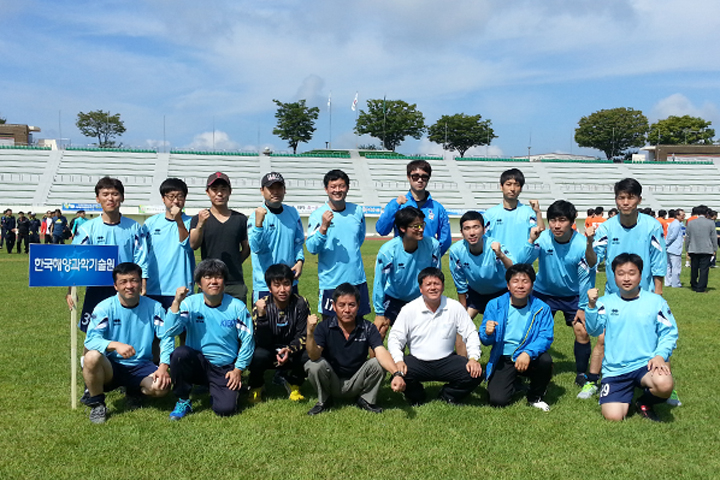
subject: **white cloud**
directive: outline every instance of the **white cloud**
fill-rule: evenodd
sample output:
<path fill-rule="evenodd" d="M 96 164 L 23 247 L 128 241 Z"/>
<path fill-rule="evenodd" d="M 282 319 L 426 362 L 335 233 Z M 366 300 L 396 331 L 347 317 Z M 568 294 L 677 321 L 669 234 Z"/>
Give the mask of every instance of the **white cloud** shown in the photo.
<path fill-rule="evenodd" d="M 654 106 L 650 118 L 651 123 L 661 119 L 664 119 L 670 116 L 680 116 L 689 115 L 695 117 L 700 117 L 706 120 L 713 121 L 718 120 L 720 116 L 718 111 L 718 107 L 713 103 L 708 101 L 699 107 L 695 106 L 692 101 L 680 93 L 676 93 L 658 101 Z"/>
<path fill-rule="evenodd" d="M 226 132 L 216 130 L 215 132 L 204 132 L 196 135 L 191 143 L 184 148 L 198 150 L 236 150 L 240 149 L 240 145 L 234 141 L 232 141 Z"/>

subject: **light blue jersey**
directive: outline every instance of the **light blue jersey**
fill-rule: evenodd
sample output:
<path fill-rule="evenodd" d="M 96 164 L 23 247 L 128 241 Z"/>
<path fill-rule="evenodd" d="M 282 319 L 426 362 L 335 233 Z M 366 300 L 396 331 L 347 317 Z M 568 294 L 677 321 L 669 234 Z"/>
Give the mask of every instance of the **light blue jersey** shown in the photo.
<path fill-rule="evenodd" d="M 253 356 L 254 351 L 253 324 L 252 319 L 244 303 L 237 299 L 225 294 L 220 305 L 216 307 L 210 307 L 204 302 L 204 294 L 200 293 L 187 297 L 181 304 L 179 313 L 174 313 L 168 309 L 166 316 L 165 331 L 163 337 L 173 337 L 180 334 L 183 330 L 187 330 L 186 345 L 191 348 L 202 353 L 212 365 L 221 367 L 234 363 L 236 369 L 246 370 Z"/>
<path fill-rule="evenodd" d="M 526 241 L 518 262 L 532 264 L 539 258 L 538 272 L 534 286 L 534 290 L 544 295 L 554 297 L 570 297 L 579 296 L 579 308 L 584 308 L 587 304 L 587 291 L 595 285 L 595 269 L 589 267 L 585 257 L 586 247 L 586 237 L 574 231 L 568 243 L 558 243 L 550 230 L 544 230 L 533 245 Z"/>
<path fill-rule="evenodd" d="M 362 206 L 347 202 L 344 211 L 333 211 L 333 218 L 327 232 L 323 235 L 319 230 L 321 225 L 324 212 L 331 210 L 329 205 L 326 203 L 310 215 L 308 223 L 308 234 L 306 245 L 309 252 L 318 255 L 319 290 L 333 289 L 346 282 L 357 285 L 367 282 L 360 248 L 364 243 L 366 232 L 366 225 Z"/>
<path fill-rule="evenodd" d="M 494 238 L 506 247 L 511 253 L 514 258 L 519 258 L 524 245 L 529 237 L 531 228 L 537 226 L 537 214 L 532 208 L 518 201 L 516 208 L 511 210 L 505 209 L 502 203 L 491 208 L 483 213 L 483 217 L 485 221 L 485 234 Z"/>
<path fill-rule="evenodd" d="M 676 321 L 667 303 L 661 296 L 641 289 L 639 297 L 631 300 L 624 300 L 619 294 L 610 294 L 599 298 L 595 309 L 586 308 L 586 327 L 588 334 L 595 336 L 605 332 L 605 349 L 602 370 L 603 377 L 619 376 L 636 370 L 647 365 L 650 360 L 659 355 L 667 362 L 676 346 L 678 334 Z"/>
<path fill-rule="evenodd" d="M 373 293 L 373 304 L 376 315 L 384 315 L 385 311 L 384 302 L 385 295 L 407 302 L 411 301 L 420 296 L 418 277 L 419 272 L 427 267 L 435 267 L 440 268 L 440 245 L 436 239 L 425 235 L 418 244 L 418 248 L 412 253 L 406 252 L 403 246 L 402 237 L 396 237 L 383 245 L 379 250 L 376 263 Z"/>
<path fill-rule="evenodd" d="M 483 252 L 477 256 L 470 252 L 470 246 L 466 240 L 461 240 L 453 244 L 449 250 L 450 269 L 458 294 L 466 294 L 469 288 L 480 294 L 486 295 L 496 293 L 507 288 L 505 277 L 506 269 L 501 260 L 497 259 L 495 253 L 491 248 L 491 244 L 498 241 L 486 235 L 482 237 L 483 247 Z M 501 248 L 504 254 L 514 262 L 514 258 L 507 248 L 501 244 Z"/>
<path fill-rule="evenodd" d="M 122 216 L 119 223 L 113 225 L 104 223 L 101 215 L 82 224 L 73 239 L 72 244 L 95 245 L 118 245 L 118 263 L 133 262 L 140 266 L 142 270 L 142 278 L 148 278 L 148 261 L 146 240 L 141 225 L 128 217 Z"/>
<path fill-rule="evenodd" d="M 174 296 L 178 287 L 185 286 L 192 292 L 193 286 L 193 274 L 195 267 L 195 259 L 194 252 L 189 243 L 189 236 L 180 243 L 178 226 L 175 220 L 167 219 L 164 213 L 149 217 L 143 226 L 143 233 L 146 239 L 148 248 L 148 264 L 149 274 L 147 282 L 147 294 L 151 295 Z M 182 213 L 182 220 L 189 233 L 191 217 Z"/>
<path fill-rule="evenodd" d="M 253 279 L 253 295 L 256 296 L 259 291 L 268 291 L 264 276 L 266 271 L 271 265 L 280 263 L 293 267 L 297 261 L 304 260 L 303 244 L 304 240 L 304 232 L 300 216 L 294 207 L 283 204 L 281 213 L 273 213 L 265 204 L 264 206 L 267 211 L 261 227 L 255 227 L 255 212 L 251 213 L 248 223 L 248 240 L 251 252 Z"/>
<path fill-rule="evenodd" d="M 595 232 L 595 240 L 593 244 L 593 248 L 597 256 L 598 264 L 604 260 L 608 274 L 605 290 L 606 294 L 619 292 L 611 269 L 612 262 L 620 253 L 634 253 L 640 256 L 643 261 L 643 268 L 640 286 L 643 290 L 654 292 L 655 288 L 654 277 L 664 277 L 667 270 L 667 263 L 666 246 L 662 226 L 655 218 L 638 212 L 637 224 L 630 228 L 623 227 L 620 221 L 620 215 L 616 215 L 602 223 Z"/>
<path fill-rule="evenodd" d="M 507 322 L 505 328 L 503 340 L 503 355 L 512 357 L 515 352 L 523 341 L 526 333 L 526 327 L 529 323 L 531 312 L 530 303 L 526 304 L 525 307 L 517 308 L 510 303 L 507 316 Z"/>
<path fill-rule="evenodd" d="M 126 366 L 132 366 L 153 361 L 152 344 L 155 337 L 161 338 L 164 328 L 165 311 L 160 303 L 143 296 L 139 297 L 139 304 L 133 308 L 123 307 L 117 294 L 100 302 L 95 308 L 91 316 L 84 345 L 89 350 L 96 350 L 104 354 L 113 361 Z M 112 341 L 130 345 L 135 349 L 136 354 L 126 360 L 115 351 L 109 352 L 105 351 Z M 170 361 L 170 356 L 174 349 L 174 338 L 163 338 L 160 343 L 160 362 L 169 365 Z"/>

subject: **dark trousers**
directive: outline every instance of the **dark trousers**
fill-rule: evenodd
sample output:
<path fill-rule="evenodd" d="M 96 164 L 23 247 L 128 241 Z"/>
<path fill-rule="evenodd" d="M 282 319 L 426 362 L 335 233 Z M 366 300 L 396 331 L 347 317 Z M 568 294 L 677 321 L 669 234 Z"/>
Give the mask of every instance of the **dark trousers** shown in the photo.
<path fill-rule="evenodd" d="M 693 291 L 700 292 L 704 292 L 707 287 L 710 262 L 712 254 L 692 253 L 690 254 L 691 262 L 691 273 L 690 284 Z"/>
<path fill-rule="evenodd" d="M 52 244 L 52 234 L 48 233 L 47 232 L 44 236 L 44 243 L 47 244 Z"/>
<path fill-rule="evenodd" d="M 11 231 L 7 231 L 5 235 L 5 245 L 8 253 L 12 253 L 13 248 L 15 244 L 15 241 L 16 237 L 15 233 Z"/>
<path fill-rule="evenodd" d="M 439 397 L 445 399 L 458 402 L 474 390 L 482 382 L 482 377 L 472 378 L 466 368 L 468 359 L 454 353 L 442 359 L 427 361 L 423 361 L 411 355 L 405 355 L 404 360 L 407 366 L 407 372 L 405 376 L 406 389 L 404 393 L 407 400 L 412 404 L 419 404 L 424 402 L 426 398 L 425 390 L 421 382 L 434 381 L 447 382 L 440 391 Z"/>
<path fill-rule="evenodd" d="M 21 246 L 24 241 L 24 253 L 28 253 L 29 246 L 28 235 L 19 233 L 17 235 L 17 252 L 21 254 Z"/>
<path fill-rule="evenodd" d="M 53 235 L 52 238 L 52 243 L 55 244 L 63 244 L 65 243 L 65 239 L 61 236 Z"/>
<path fill-rule="evenodd" d="M 171 354 L 170 367 L 170 373 L 174 385 L 173 391 L 179 399 L 189 399 L 193 385 L 200 385 L 207 386 L 211 395 L 213 411 L 220 416 L 229 416 L 237 413 L 238 392 L 228 389 L 225 374 L 235 368 L 232 364 L 220 367 L 210 363 L 202 353 L 187 346 L 180 346 Z"/>
<path fill-rule="evenodd" d="M 521 373 L 516 370 L 515 363 L 510 356 L 502 356 L 498 361 L 489 379 L 487 388 L 489 396 L 489 401 L 492 406 L 500 407 L 508 405 L 512 401 L 512 397 L 515 392 L 514 383 L 518 374 L 530 378 L 530 387 L 527 393 L 527 400 L 533 403 L 541 400 L 546 391 L 552 376 L 553 361 L 549 353 L 545 352 L 531 362 L 527 370 Z"/>
<path fill-rule="evenodd" d="M 305 376 L 304 364 L 309 359 L 305 350 L 289 357 L 287 362 L 282 366 L 276 366 L 276 352 L 275 348 L 264 348 L 256 345 L 251 363 L 249 367 L 249 374 L 248 383 L 251 388 L 256 388 L 264 386 L 264 374 L 266 370 L 273 369 L 281 371 L 286 380 L 292 385 L 300 385 L 304 382 Z"/>

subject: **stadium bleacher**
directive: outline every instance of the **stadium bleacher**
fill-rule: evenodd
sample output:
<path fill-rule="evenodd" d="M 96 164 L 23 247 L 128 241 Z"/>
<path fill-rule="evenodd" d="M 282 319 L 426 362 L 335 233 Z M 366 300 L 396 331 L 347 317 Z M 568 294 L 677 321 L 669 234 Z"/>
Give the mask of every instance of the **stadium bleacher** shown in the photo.
<path fill-rule="evenodd" d="M 322 179 L 327 170 L 339 167 L 351 177 L 350 201 L 370 207 L 379 207 L 408 190 L 405 167 L 409 159 L 424 158 L 432 165 L 433 174 L 427 190 L 454 214 L 470 209 L 484 210 L 500 202 L 498 182 L 501 172 L 509 168 L 519 168 L 527 178 L 522 200 L 538 199 L 543 208 L 560 198 L 573 202 L 581 213 L 588 208 L 600 205 L 607 209 L 614 206 L 613 184 L 621 178 L 634 177 L 644 186 L 643 205 L 656 209 L 683 208 L 687 210 L 701 203 L 720 209 L 720 166 L 712 162 L 662 162 L 622 163 L 557 160 L 527 161 L 508 159 L 466 159 L 447 157 L 401 157 L 396 155 L 360 154 L 356 151 L 325 156 L 174 151 L 168 154 L 145 150 L 113 150 L 71 149 L 64 150 L 0 148 L 0 207 L 44 209 L 68 203 L 94 203 L 94 183 L 104 175 L 119 177 L 126 187 L 125 211 L 141 214 L 143 206 L 160 206 L 157 189 L 164 178 L 174 176 L 185 179 L 190 191 L 186 207 L 191 213 L 207 206 L 204 181 L 211 172 L 224 171 L 234 183 L 230 207 L 249 213 L 260 203 L 260 177 L 270 171 L 278 171 L 285 177 L 287 186 L 286 203 L 300 207 L 305 213 L 326 200 Z"/>

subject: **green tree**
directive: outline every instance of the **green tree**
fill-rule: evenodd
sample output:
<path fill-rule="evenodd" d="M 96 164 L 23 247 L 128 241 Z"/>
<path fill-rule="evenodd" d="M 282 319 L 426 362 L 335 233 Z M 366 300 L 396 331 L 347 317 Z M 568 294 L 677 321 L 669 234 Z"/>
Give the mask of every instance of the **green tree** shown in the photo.
<path fill-rule="evenodd" d="M 6 123 L 6 119 L 2 117 L 0 117 L 0 124 L 4 124 Z"/>
<path fill-rule="evenodd" d="M 367 134 L 380 140 L 385 149 L 394 151 L 399 144 L 403 142 L 406 136 L 410 136 L 416 139 L 420 139 L 426 129 L 423 114 L 417 110 L 416 104 L 411 105 L 404 101 L 400 100 L 371 99 L 367 101 L 367 111 L 360 109 L 355 128 L 355 134 Z"/>
<path fill-rule="evenodd" d="M 450 116 L 444 115 L 433 125 L 428 128 L 428 139 L 433 142 L 442 145 L 445 150 L 457 150 L 462 158 L 465 152 L 472 147 L 484 145 L 489 145 L 492 139 L 496 137 L 492 128 L 490 120 L 481 120 L 481 115 L 468 115 L 461 113 Z"/>
<path fill-rule="evenodd" d="M 575 141 L 579 146 L 594 148 L 604 152 L 608 160 L 620 155 L 628 148 L 643 146 L 648 129 L 648 121 L 641 111 L 630 108 L 615 108 L 613 109 L 597 111 L 586 117 L 581 118 L 575 131 Z"/>
<path fill-rule="evenodd" d="M 116 145 L 114 138 L 122 135 L 126 130 L 124 123 L 120 118 L 120 114 L 115 114 L 111 115 L 109 111 L 96 110 L 87 113 L 79 112 L 77 117 L 76 126 L 85 137 L 97 138 L 97 146 L 100 148 L 112 148 L 121 145 Z"/>
<path fill-rule="evenodd" d="M 687 114 L 681 117 L 675 116 L 670 116 L 651 125 L 648 137 L 648 143 L 655 145 L 658 144 L 668 144 L 672 145 L 685 144 L 712 144 L 715 133 L 714 129 L 709 128 L 712 123 L 699 117 L 692 117 Z"/>
<path fill-rule="evenodd" d="M 278 136 L 283 140 L 287 141 L 289 146 L 293 149 L 294 155 L 297 151 L 298 143 L 310 141 L 316 129 L 314 126 L 319 114 L 319 107 L 307 107 L 304 99 L 297 102 L 288 103 L 284 103 L 274 99 L 273 101 L 278 107 L 275 117 L 277 118 L 277 126 L 273 130 L 273 134 Z"/>

